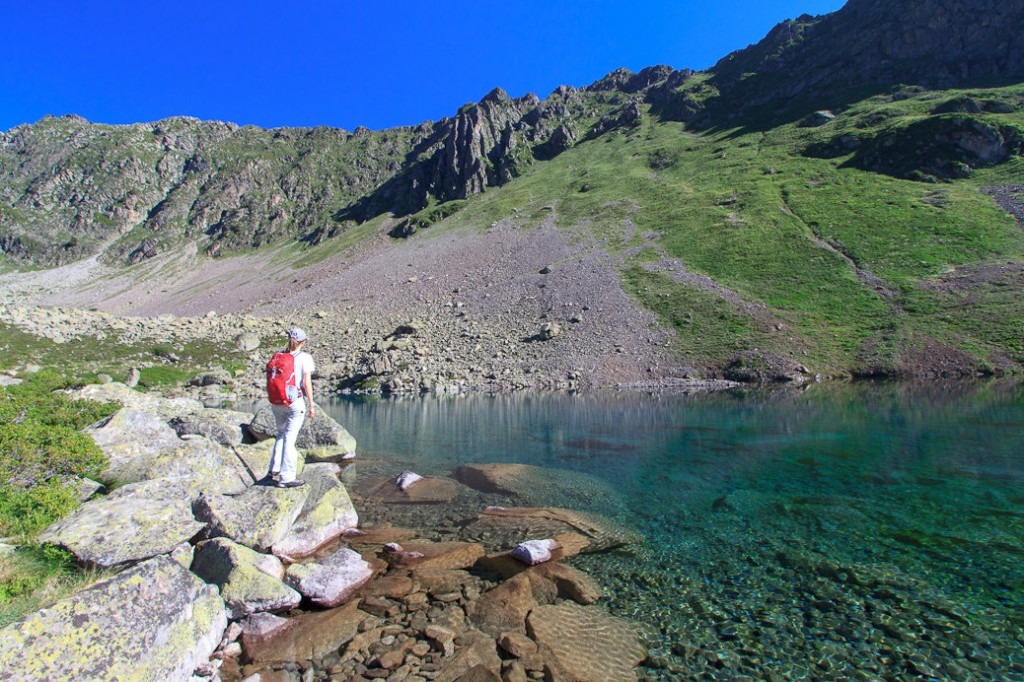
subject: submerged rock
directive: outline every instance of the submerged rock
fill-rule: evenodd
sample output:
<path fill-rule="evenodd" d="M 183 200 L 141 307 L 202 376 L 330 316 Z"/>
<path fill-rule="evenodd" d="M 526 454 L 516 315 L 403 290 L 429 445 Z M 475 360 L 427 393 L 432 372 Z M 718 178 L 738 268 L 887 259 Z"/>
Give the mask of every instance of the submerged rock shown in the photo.
<path fill-rule="evenodd" d="M 455 542 L 433 542 L 419 540 L 401 543 L 400 551 L 389 556 L 388 560 L 396 565 L 409 566 L 417 570 L 426 569 L 463 569 L 472 567 L 485 554 L 483 546 L 477 543 Z"/>
<path fill-rule="evenodd" d="M 560 539 L 564 535 L 567 545 L 563 545 L 563 551 L 591 553 L 639 542 L 638 533 L 612 520 L 596 514 L 556 508 L 488 507 L 463 529 L 461 536 L 468 540 L 480 539 L 495 549 L 516 545 L 524 537 L 547 537 Z M 585 538 L 585 546 L 580 539 Z"/>
<path fill-rule="evenodd" d="M 358 601 L 351 601 L 341 607 L 324 611 L 307 613 L 288 620 L 287 624 L 268 639 L 246 641 L 246 658 L 253 663 L 285 661 L 300 661 L 320 658 L 338 650 L 351 640 L 359 632 L 361 623 L 365 628 L 374 628 L 381 620 L 359 609 Z"/>
<path fill-rule="evenodd" d="M 467 615 L 475 626 L 494 637 L 510 631 L 526 634 L 527 615 L 539 605 L 552 603 L 558 594 L 554 584 L 545 580 L 533 581 L 528 573 L 520 573 L 498 585 L 467 605 Z"/>
<path fill-rule="evenodd" d="M 582 682 L 604 682 L 608 680 L 624 681 L 637 679 L 634 669 L 646 656 L 646 651 L 634 629 L 625 622 L 608 614 L 600 608 L 581 606 L 568 601 L 560 604 L 540 605 L 531 611 L 527 619 L 528 633 L 537 643 L 547 665 L 558 672 L 552 678 L 578 680 Z"/>
<path fill-rule="evenodd" d="M 556 505 L 582 509 L 600 509 L 606 511 L 617 511 L 624 508 L 619 493 L 604 481 L 590 474 L 574 471 L 515 463 L 487 463 L 466 465 L 456 468 L 452 475 L 454 479 L 480 492 L 514 497 L 517 504 L 524 506 L 543 506 Z"/>
<path fill-rule="evenodd" d="M 124 486 L 103 497 L 87 502 L 68 516 L 47 528 L 39 537 L 39 542 L 60 545 L 72 552 L 78 560 L 88 565 L 111 567 L 169 553 L 182 543 L 191 539 L 203 529 L 204 525 L 193 517 L 190 500 L 191 496 L 187 488 L 175 479 L 157 479 Z"/>
<path fill-rule="evenodd" d="M 426 477 L 417 477 L 414 481 L 403 488 L 398 479 L 390 478 L 383 480 L 371 488 L 368 495 L 369 499 L 375 504 L 445 504 L 450 502 L 458 496 L 459 490 L 459 484 L 452 480 L 446 478 Z"/>
<path fill-rule="evenodd" d="M 216 589 L 167 557 L 158 557 L 132 567 L 73 596 L 25 617 L 0 631 L 0 680 L 159 680 L 171 682 L 191 680 L 194 670 L 214 652 L 227 626 L 226 609 Z"/>

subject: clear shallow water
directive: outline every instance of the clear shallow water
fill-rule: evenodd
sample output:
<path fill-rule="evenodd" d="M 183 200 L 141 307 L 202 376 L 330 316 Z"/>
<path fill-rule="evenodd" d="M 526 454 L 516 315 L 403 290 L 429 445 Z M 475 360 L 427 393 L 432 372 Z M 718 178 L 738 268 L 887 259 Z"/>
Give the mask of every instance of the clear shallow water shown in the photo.
<path fill-rule="evenodd" d="M 360 442 L 355 475 L 365 481 L 411 469 L 423 475 L 445 475 L 458 465 L 473 462 L 516 462 L 551 468 L 553 480 L 579 480 L 579 495 L 556 486 L 528 502 L 601 512 L 639 531 L 644 541 L 624 551 L 580 557 L 573 562 L 599 579 L 608 595 L 606 607 L 645 626 L 652 648 L 650 679 L 943 679 L 1024 679 L 1024 388 L 991 384 L 964 386 L 934 384 L 916 388 L 904 385 L 819 385 L 802 392 L 726 394 L 694 397 L 667 393 L 558 394 L 340 401 L 328 409 Z M 431 505 L 396 521 L 450 527 L 461 511 Z"/>

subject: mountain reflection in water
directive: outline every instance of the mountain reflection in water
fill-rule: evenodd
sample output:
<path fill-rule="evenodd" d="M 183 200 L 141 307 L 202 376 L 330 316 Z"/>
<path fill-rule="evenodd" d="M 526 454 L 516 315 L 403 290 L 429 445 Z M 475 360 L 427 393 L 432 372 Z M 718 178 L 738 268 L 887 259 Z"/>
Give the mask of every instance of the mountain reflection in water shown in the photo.
<path fill-rule="evenodd" d="M 734 392 L 703 396 L 624 392 L 340 400 L 327 408 L 360 442 L 356 474 L 393 475 L 407 468 L 422 475 L 445 476 L 461 464 L 487 462 L 519 463 L 570 471 L 600 480 L 612 493 L 529 500 L 531 505 L 572 506 L 612 517 L 639 532 L 644 541 L 623 551 L 582 556 L 571 561 L 603 584 L 606 608 L 645 627 L 652 646 L 649 679 L 687 679 L 711 672 L 721 680 L 744 674 L 777 679 L 838 679 L 858 673 L 889 679 L 1024 679 L 1024 388 L 997 383 L 937 384 L 819 384 L 799 392 Z M 453 512 L 435 507 L 416 517 L 425 528 Z"/>

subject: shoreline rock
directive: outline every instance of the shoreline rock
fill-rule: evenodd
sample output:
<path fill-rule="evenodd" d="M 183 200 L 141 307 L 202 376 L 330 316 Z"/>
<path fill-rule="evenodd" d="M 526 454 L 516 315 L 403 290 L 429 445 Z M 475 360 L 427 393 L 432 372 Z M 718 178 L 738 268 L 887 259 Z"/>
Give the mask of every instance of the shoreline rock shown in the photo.
<path fill-rule="evenodd" d="M 116 671 L 135 665 L 160 673 L 152 679 L 189 679 L 193 675 L 225 682 L 238 682 L 246 675 L 298 665 L 353 680 L 381 678 L 381 671 L 422 679 L 523 679 L 519 674 L 536 676 L 561 663 L 528 629 L 528 619 L 539 607 L 571 601 L 594 608 L 602 590 L 590 577 L 558 561 L 582 551 L 596 551 L 631 540 L 601 518 L 564 509 L 490 507 L 465 523 L 466 538 L 504 528 L 492 541 L 504 544 L 505 553 L 490 556 L 481 541 L 426 541 L 410 530 L 382 526 L 358 529 L 358 515 L 334 463 L 310 463 L 302 469 L 308 485 L 287 489 L 256 485 L 250 472 L 269 456 L 268 445 L 224 446 L 188 429 L 181 436 L 168 426 L 185 414 L 195 424 L 216 422 L 221 416 L 191 402 L 125 394 L 123 384 L 79 390 L 94 397 L 122 396 L 129 405 L 101 428 L 117 428 L 104 443 L 120 449 L 120 472 L 140 480 L 93 499 L 45 531 L 41 540 L 69 547 L 84 564 L 126 568 L 113 577 L 1 630 L 0 640 L 44 652 L 78 642 L 92 652 L 103 632 L 75 615 L 85 607 L 99 619 L 137 613 L 152 624 L 111 626 L 144 629 L 166 620 L 177 633 L 189 619 L 189 652 L 161 650 L 159 663 L 130 643 L 97 657 L 95 670 Z M 394 494 L 383 505 L 445 504 L 469 489 L 449 478 L 415 478 L 403 492 L 392 475 L 384 482 Z M 546 562 L 532 567 L 511 558 L 511 548 L 528 540 L 526 528 L 549 527 Z M 4 676 L 34 678 L 36 666 L 49 664 L 0 653 Z M 530 482 L 544 476 L 542 471 L 512 469 Z M 45 670 L 51 677 L 65 672 L 60 660 Z M 138 448 L 130 444 L 148 433 L 160 434 Z M 304 604 L 328 611 L 296 611 Z M 66 634 L 40 636 L 40 628 Z M 101 603 L 80 607 L 97 594 Z M 235 461 L 226 458 L 226 447 L 234 449 Z M 239 421 L 237 413 L 227 416 L 229 425 Z M 641 647 L 636 637 L 626 650 Z"/>

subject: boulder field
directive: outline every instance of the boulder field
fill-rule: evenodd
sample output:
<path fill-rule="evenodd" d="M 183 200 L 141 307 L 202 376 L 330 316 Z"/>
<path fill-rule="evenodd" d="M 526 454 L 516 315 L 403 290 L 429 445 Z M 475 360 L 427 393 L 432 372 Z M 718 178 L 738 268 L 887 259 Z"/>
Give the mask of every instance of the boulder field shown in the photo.
<path fill-rule="evenodd" d="M 207 408 L 197 401 L 137 392 L 120 383 L 78 388 L 77 397 L 120 402 L 122 410 L 88 430 L 111 464 L 101 477 L 111 491 L 92 494 L 75 512 L 46 529 L 39 541 L 65 547 L 82 565 L 98 568 L 106 578 L 0 630 L 0 678 L 14 680 L 57 679 L 279 681 L 386 679 L 405 682 L 473 680 L 630 680 L 646 655 L 641 638 L 630 624 L 611 616 L 599 604 L 603 591 L 596 580 L 560 560 L 636 541 L 628 532 L 597 515 L 531 505 L 528 491 L 542 473 L 520 465 L 468 465 L 446 477 L 420 477 L 405 471 L 371 488 L 375 506 L 443 505 L 462 493 L 478 496 L 498 487 L 525 506 L 478 509 L 474 518 L 465 518 L 466 538 L 430 539 L 429 529 L 410 530 L 382 522 L 363 527 L 344 481 L 354 478 L 356 442 L 344 428 L 320 412 L 302 435 L 304 487 L 283 489 L 259 484 L 270 458 L 266 415 Z M 106 491 L 94 483 L 81 489 Z"/>

